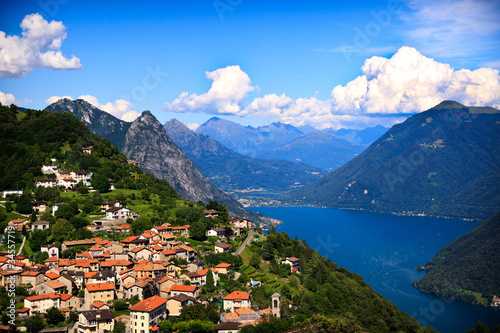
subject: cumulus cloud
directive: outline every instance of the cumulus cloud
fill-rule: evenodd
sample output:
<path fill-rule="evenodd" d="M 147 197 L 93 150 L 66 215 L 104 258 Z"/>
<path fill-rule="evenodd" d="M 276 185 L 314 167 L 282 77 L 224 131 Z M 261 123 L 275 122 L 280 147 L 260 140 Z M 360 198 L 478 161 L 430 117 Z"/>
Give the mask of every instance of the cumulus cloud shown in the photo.
<path fill-rule="evenodd" d="M 241 111 L 241 105 L 248 96 L 248 93 L 256 89 L 251 84 L 250 77 L 238 66 L 230 66 L 218 69 L 212 72 L 206 72 L 206 77 L 213 81 L 212 85 L 209 91 L 200 95 L 194 94 L 189 95 L 188 92 L 184 92 L 175 100 L 171 103 L 165 103 L 162 109 L 166 111 L 177 112 L 202 112 L 214 114 L 238 115 Z"/>
<path fill-rule="evenodd" d="M 21 23 L 22 32 L 22 36 L 7 36 L 4 31 L 0 31 L 0 78 L 8 78 L 23 77 L 35 68 L 46 68 L 54 70 L 71 69 L 78 69 L 82 68 L 79 58 L 73 55 L 69 58 L 65 57 L 60 50 L 63 42 L 67 36 L 65 27 L 62 22 L 55 21 L 47 22 L 39 13 L 26 16 Z"/>
<path fill-rule="evenodd" d="M 363 75 L 343 86 L 336 86 L 331 92 L 334 108 L 352 114 L 378 114 L 413 113 L 425 110 L 447 99 L 452 99 L 467 105 L 483 106 L 488 105 L 500 107 L 500 80 L 499 71 L 491 68 L 482 68 L 472 71 L 465 69 L 455 71 L 450 65 L 441 63 L 423 55 L 414 48 L 402 47 L 389 59 L 381 57 L 373 57 L 366 60 L 362 69 Z"/>
<path fill-rule="evenodd" d="M 15 98 L 13 94 L 9 93 L 5 93 L 1 91 L 0 92 L 0 103 L 3 105 L 7 105 L 14 104 L 18 106 L 27 104 L 31 102 L 32 101 L 27 99 L 25 100 L 20 100 Z"/>
<path fill-rule="evenodd" d="M 467 69 L 455 70 L 449 64 L 441 63 L 423 55 L 414 48 L 402 47 L 390 58 L 374 56 L 366 60 L 361 69 L 362 75 L 344 85 L 337 85 L 331 92 L 329 100 L 321 100 L 315 97 L 293 99 L 285 95 L 270 94 L 253 99 L 246 107 L 242 106 L 248 96 L 248 92 L 254 90 L 247 75 L 237 66 L 228 67 L 207 73 L 207 77 L 214 81 L 210 90 L 202 95 L 184 93 L 172 103 L 165 103 L 164 110 L 179 112 L 201 112 L 242 116 L 269 117 L 297 126 L 310 125 L 320 129 L 329 127 L 336 128 L 361 128 L 378 125 L 390 126 L 405 120 L 409 114 L 420 112 L 429 109 L 444 100 L 455 100 L 466 105 L 500 107 L 500 81 L 499 70 L 488 68 L 480 68 L 473 71 Z"/>
<path fill-rule="evenodd" d="M 133 110 L 133 105 L 129 102 L 122 99 L 119 99 L 114 102 L 109 102 L 105 104 L 101 104 L 95 96 L 89 95 L 83 95 L 77 98 L 82 99 L 96 107 L 120 119 L 125 121 L 130 122 L 136 119 L 140 114 Z M 51 104 L 65 98 L 73 100 L 72 96 L 52 96 L 45 101 L 49 104 Z"/>
<path fill-rule="evenodd" d="M 197 123 L 188 123 L 186 126 L 193 131 L 197 131 L 196 130 L 200 125 Z"/>
<path fill-rule="evenodd" d="M 7 94 L 0 91 L 0 103 L 2 103 L 2 105 L 6 105 L 15 104 L 15 98 L 13 94 L 7 93 Z"/>

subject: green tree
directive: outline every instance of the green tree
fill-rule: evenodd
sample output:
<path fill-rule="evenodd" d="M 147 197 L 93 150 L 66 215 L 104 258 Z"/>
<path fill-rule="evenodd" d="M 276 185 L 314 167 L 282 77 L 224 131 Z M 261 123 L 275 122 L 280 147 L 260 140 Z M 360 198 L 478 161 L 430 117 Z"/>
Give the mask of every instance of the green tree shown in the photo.
<path fill-rule="evenodd" d="M 126 299 L 115 299 L 113 302 L 113 307 L 115 311 L 119 311 L 126 310 L 127 308 Z"/>
<path fill-rule="evenodd" d="M 74 229 L 73 226 L 68 220 L 64 219 L 58 219 L 56 223 L 52 226 L 52 235 L 55 241 L 61 242 L 68 239 L 71 239 L 72 234 Z"/>
<path fill-rule="evenodd" d="M 70 218 L 69 221 L 73 226 L 75 229 L 76 230 L 83 228 L 89 225 L 89 222 L 84 218 L 75 216 L 75 217 Z"/>
<path fill-rule="evenodd" d="M 482 322 L 478 322 L 476 326 L 476 332 L 479 333 L 491 333 L 491 331 L 489 327 L 485 324 Z"/>
<path fill-rule="evenodd" d="M 49 325 L 56 325 L 61 322 L 65 321 L 65 317 L 63 313 L 57 308 L 56 307 L 52 307 L 48 309 L 47 310 L 44 316 L 46 320 Z"/>
<path fill-rule="evenodd" d="M 79 317 L 79 316 L 78 312 L 74 311 L 70 311 L 69 316 L 67 322 L 71 325 L 77 322 Z M 75 291 L 77 291 L 76 287 L 74 290 Z M 76 297 L 76 292 L 75 295 Z"/>
<path fill-rule="evenodd" d="M 269 245 L 270 244 L 266 241 L 263 246 L 262 251 L 262 257 L 264 260 L 268 260 L 272 259 L 272 254 L 270 252 Z"/>
<path fill-rule="evenodd" d="M 109 192 L 110 188 L 110 183 L 108 177 L 102 174 L 94 174 L 94 175 L 91 182 L 93 188 L 101 193 L 105 193 Z"/>
<path fill-rule="evenodd" d="M 203 241 L 207 238 L 206 234 L 205 225 L 200 221 L 195 221 L 190 225 L 189 229 L 190 237 L 195 240 L 202 241 Z"/>
<path fill-rule="evenodd" d="M 32 205 L 30 197 L 27 195 L 24 194 L 20 196 L 17 202 L 17 206 L 16 207 L 18 212 L 22 214 L 30 214 L 32 211 Z"/>
<path fill-rule="evenodd" d="M 116 321 L 112 332 L 115 333 L 125 333 L 126 331 L 126 326 L 121 320 L 117 320 L 119 321 Z"/>
<path fill-rule="evenodd" d="M 215 284 L 213 273 L 210 268 L 209 270 L 208 268 L 206 280 L 205 289 L 207 293 L 212 293 L 216 288 L 214 284 Z"/>
<path fill-rule="evenodd" d="M 89 193 L 89 189 L 88 188 L 84 183 L 80 181 L 76 186 L 76 190 L 77 190 L 79 194 L 84 195 L 84 196 Z"/>
<path fill-rule="evenodd" d="M 76 240 L 80 240 L 92 238 L 93 237 L 93 233 L 89 230 L 86 228 L 80 228 L 82 229 L 77 229 L 75 233 L 73 238 Z"/>
<path fill-rule="evenodd" d="M 36 229 L 38 230 L 33 230 L 30 234 L 30 245 L 31 249 L 35 252 L 39 252 L 42 245 L 44 245 L 47 241 L 47 239 L 49 235 L 49 231 L 47 230 L 40 230 Z"/>
<path fill-rule="evenodd" d="M 24 326 L 28 329 L 27 330 L 28 333 L 39 333 L 44 327 L 44 322 L 42 318 L 38 315 L 28 317 L 24 322 Z"/>
<path fill-rule="evenodd" d="M 260 266 L 261 259 L 259 255 L 256 253 L 254 253 L 251 258 L 250 261 L 250 265 L 256 268 L 259 268 Z"/>
<path fill-rule="evenodd" d="M 60 205 L 56 212 L 55 213 L 55 217 L 58 219 L 64 219 L 68 220 L 72 218 L 74 216 L 78 214 L 78 207 L 77 205 L 73 203 L 74 204 L 68 204 Z"/>
<path fill-rule="evenodd" d="M 167 320 L 160 322 L 158 325 L 159 328 L 161 333 L 171 333 L 173 325 L 172 324 L 169 320 Z"/>
<path fill-rule="evenodd" d="M 291 273 L 291 266 L 288 264 L 282 264 L 280 265 L 279 266 L 279 276 L 282 277 L 286 277 L 290 275 Z"/>
<path fill-rule="evenodd" d="M 92 204 L 95 206 L 100 206 L 101 202 L 103 202 L 103 200 L 100 192 L 96 191 L 98 192 L 94 192 L 92 196 Z"/>
<path fill-rule="evenodd" d="M 140 217 L 132 223 L 131 228 L 134 235 L 138 235 L 142 234 L 145 230 L 149 230 L 150 229 L 154 226 L 150 219 L 145 217 Z"/>
<path fill-rule="evenodd" d="M 286 298 L 289 299 L 291 299 L 292 295 L 292 291 L 288 285 L 284 284 L 281 289 L 281 295 Z"/>
<path fill-rule="evenodd" d="M 38 259 L 38 263 L 44 265 L 45 263 L 45 259 L 46 261 L 49 257 L 48 253 L 47 252 L 43 252 L 39 255 Z"/>
<path fill-rule="evenodd" d="M 37 212 L 34 210 L 33 210 L 30 217 L 30 221 L 32 222 L 36 222 L 37 220 Z"/>

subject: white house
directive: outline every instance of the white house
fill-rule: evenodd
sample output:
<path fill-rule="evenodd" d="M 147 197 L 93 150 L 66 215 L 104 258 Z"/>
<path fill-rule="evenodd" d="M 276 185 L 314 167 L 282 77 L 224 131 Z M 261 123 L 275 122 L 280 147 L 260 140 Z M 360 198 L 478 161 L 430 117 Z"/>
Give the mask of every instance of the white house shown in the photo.
<path fill-rule="evenodd" d="M 151 328 L 158 325 L 160 321 L 166 320 L 167 316 L 166 309 L 167 300 L 159 296 L 153 296 L 134 305 L 129 308 L 130 312 L 130 323 L 131 333 L 149 333 Z"/>
<path fill-rule="evenodd" d="M 289 264 L 291 267 L 291 271 L 294 272 L 298 271 L 300 266 L 300 259 L 293 257 L 289 257 L 282 261 L 282 264 Z"/>
<path fill-rule="evenodd" d="M 106 215 L 105 219 L 111 220 L 132 218 L 131 217 L 133 216 L 133 211 L 125 207 L 112 207 L 106 210 Z"/>
<path fill-rule="evenodd" d="M 50 174 L 57 173 L 58 171 L 58 166 L 54 164 L 44 164 L 41 170 L 43 174 Z"/>
<path fill-rule="evenodd" d="M 55 179 L 45 178 L 39 178 L 41 179 L 37 179 L 35 184 L 37 188 L 38 187 L 46 187 L 44 188 L 50 187 L 54 187 L 57 185 L 57 181 Z"/>
<path fill-rule="evenodd" d="M 224 297 L 223 300 L 223 308 L 225 311 L 232 312 L 240 308 L 251 308 L 251 295 L 241 291 L 235 291 L 230 294 Z"/>
<path fill-rule="evenodd" d="M 65 187 L 67 189 L 72 188 L 77 185 L 78 181 L 74 180 L 76 179 L 68 178 L 62 178 L 57 181 L 57 185 Z"/>
<path fill-rule="evenodd" d="M 49 256 L 49 258 L 56 257 L 58 260 L 59 258 L 59 248 L 54 244 L 48 244 L 46 245 L 42 245 L 40 249 L 42 250 L 40 250 L 43 254 L 43 252 L 47 252 Z"/>
<path fill-rule="evenodd" d="M 3 198 L 6 198 L 12 195 L 19 195 L 19 196 L 23 194 L 23 190 L 4 190 L 3 193 Z"/>
<path fill-rule="evenodd" d="M 50 222 L 42 220 L 41 220 L 33 223 L 32 223 L 31 227 L 32 225 L 33 230 L 47 230 L 50 226 Z"/>
<path fill-rule="evenodd" d="M 113 331 L 114 326 L 115 322 L 115 314 L 109 309 L 103 309 L 101 310 L 96 310 L 82 311 L 79 316 L 77 327 L 78 333 L 96 333 L 108 331 Z"/>
<path fill-rule="evenodd" d="M 93 174 L 86 171 L 71 171 L 70 174 L 71 178 L 72 178 L 78 182 L 83 182 L 86 186 L 90 186 L 90 182 L 92 178 Z"/>

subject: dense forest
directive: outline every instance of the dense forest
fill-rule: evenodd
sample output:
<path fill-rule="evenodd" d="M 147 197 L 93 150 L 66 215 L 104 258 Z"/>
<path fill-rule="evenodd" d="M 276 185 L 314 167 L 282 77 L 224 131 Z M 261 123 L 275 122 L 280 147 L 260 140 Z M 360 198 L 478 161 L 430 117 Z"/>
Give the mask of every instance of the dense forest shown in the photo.
<path fill-rule="evenodd" d="M 64 171 L 85 171 L 94 173 L 94 177 L 113 179 L 115 188 L 122 188 L 139 190 L 146 189 L 152 193 L 161 193 L 168 197 L 180 198 L 172 187 L 165 181 L 148 174 L 144 174 L 140 168 L 126 163 L 128 158 L 106 139 L 95 135 L 81 122 L 73 114 L 60 114 L 53 112 L 29 110 L 20 113 L 15 105 L 5 106 L 0 105 L 0 143 L 2 147 L 0 151 L 0 188 L 7 189 L 34 190 L 36 179 L 46 177 L 41 170 L 42 164 L 51 163 L 51 159 L 55 159 Z M 92 147 L 93 154 L 84 154 L 81 147 Z"/>
<path fill-rule="evenodd" d="M 413 284 L 423 291 L 437 295 L 472 303 L 479 303 L 490 304 L 494 295 L 500 296 L 500 246 L 500 212 L 440 250 L 433 259 L 428 262 L 425 266 L 416 268 L 428 271 L 427 275 Z"/>

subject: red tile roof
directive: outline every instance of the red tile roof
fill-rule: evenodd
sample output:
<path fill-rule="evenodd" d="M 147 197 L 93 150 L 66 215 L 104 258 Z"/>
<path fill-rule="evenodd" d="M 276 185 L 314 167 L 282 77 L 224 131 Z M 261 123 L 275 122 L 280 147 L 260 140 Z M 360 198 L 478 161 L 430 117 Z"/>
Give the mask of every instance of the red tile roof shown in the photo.
<path fill-rule="evenodd" d="M 195 291 L 197 287 L 195 286 L 176 285 L 175 285 L 174 284 L 171 288 L 171 291 L 188 292 L 195 292 Z"/>
<path fill-rule="evenodd" d="M 101 308 L 103 306 L 107 304 L 104 303 L 99 301 L 96 301 L 90 305 L 93 306 L 97 308 Z"/>
<path fill-rule="evenodd" d="M 131 311 L 148 312 L 152 311 L 159 307 L 167 302 L 167 300 L 161 297 L 157 296 L 153 296 L 151 297 L 146 299 L 134 305 L 129 308 Z"/>
<path fill-rule="evenodd" d="M 32 302 L 47 299 L 60 299 L 61 295 L 57 292 L 53 292 L 53 293 L 44 294 L 35 296 L 31 296 L 24 298 L 27 300 Z"/>
<path fill-rule="evenodd" d="M 226 300 L 240 300 L 245 299 L 247 300 L 251 298 L 251 295 L 241 291 L 235 291 L 230 294 L 224 297 L 223 299 Z"/>
<path fill-rule="evenodd" d="M 53 273 L 46 273 L 45 276 L 49 278 L 51 280 L 53 280 L 59 278 L 60 276 L 59 274 L 55 273 L 51 272 Z"/>
<path fill-rule="evenodd" d="M 232 266 L 231 264 L 225 263 L 221 263 L 217 265 L 216 264 L 215 268 L 228 268 Z"/>
<path fill-rule="evenodd" d="M 107 282 L 103 282 L 105 283 L 101 283 L 87 284 L 86 287 L 87 288 L 89 292 L 99 291 L 110 290 L 115 290 L 115 285 L 111 283 Z"/>

